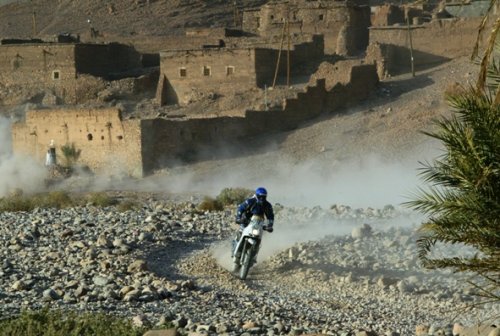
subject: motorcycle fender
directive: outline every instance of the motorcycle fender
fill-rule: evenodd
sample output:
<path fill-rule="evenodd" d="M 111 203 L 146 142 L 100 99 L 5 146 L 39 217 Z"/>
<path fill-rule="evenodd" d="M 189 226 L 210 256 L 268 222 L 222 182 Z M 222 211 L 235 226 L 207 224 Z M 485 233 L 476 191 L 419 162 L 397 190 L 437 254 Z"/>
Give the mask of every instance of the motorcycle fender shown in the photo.
<path fill-rule="evenodd" d="M 255 245 L 257 243 L 255 239 L 251 238 L 250 238 L 246 240 L 248 241 L 248 243 L 252 244 L 250 245 Z"/>

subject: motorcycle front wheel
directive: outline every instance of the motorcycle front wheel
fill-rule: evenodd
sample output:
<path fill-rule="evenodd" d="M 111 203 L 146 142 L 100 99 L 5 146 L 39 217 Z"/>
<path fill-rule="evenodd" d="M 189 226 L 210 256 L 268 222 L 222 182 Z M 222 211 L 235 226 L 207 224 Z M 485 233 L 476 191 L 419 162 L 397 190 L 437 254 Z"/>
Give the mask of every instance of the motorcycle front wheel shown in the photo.
<path fill-rule="evenodd" d="M 245 280 L 247 276 L 251 264 L 252 256 L 252 249 L 250 248 L 246 249 L 245 249 L 243 253 L 244 253 L 242 260 L 243 260 L 240 271 L 240 278 L 241 280 Z"/>

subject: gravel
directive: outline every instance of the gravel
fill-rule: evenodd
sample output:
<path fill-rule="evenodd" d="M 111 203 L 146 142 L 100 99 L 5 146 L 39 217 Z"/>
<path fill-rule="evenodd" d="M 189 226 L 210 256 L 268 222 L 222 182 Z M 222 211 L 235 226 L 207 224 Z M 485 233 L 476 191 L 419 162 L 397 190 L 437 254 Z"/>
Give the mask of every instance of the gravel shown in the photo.
<path fill-rule="evenodd" d="M 230 274 L 230 238 L 234 233 L 232 209 L 215 212 L 204 212 L 197 209 L 197 201 L 184 201 L 150 197 L 144 200 L 141 209 L 118 212 L 114 207 L 100 208 L 90 205 L 65 209 L 37 209 L 31 212 L 0 213 L 0 316 L 11 316 L 19 313 L 21 309 L 34 309 L 49 305 L 54 308 L 107 312 L 130 318 L 135 324 L 149 326 L 172 321 L 179 331 L 215 334 L 283 334 L 322 333 L 337 335 L 375 334 L 380 335 L 411 335 L 422 324 L 449 333 L 455 321 L 468 326 L 481 319 L 498 315 L 500 307 L 493 305 L 480 308 L 469 307 L 478 300 L 473 290 L 464 285 L 464 275 L 443 271 L 428 271 L 419 266 L 416 251 L 416 223 L 411 213 L 395 207 L 355 209 L 340 204 L 328 208 L 293 208 L 275 204 L 276 218 L 275 233 L 265 236 L 258 260 L 245 282 Z"/>

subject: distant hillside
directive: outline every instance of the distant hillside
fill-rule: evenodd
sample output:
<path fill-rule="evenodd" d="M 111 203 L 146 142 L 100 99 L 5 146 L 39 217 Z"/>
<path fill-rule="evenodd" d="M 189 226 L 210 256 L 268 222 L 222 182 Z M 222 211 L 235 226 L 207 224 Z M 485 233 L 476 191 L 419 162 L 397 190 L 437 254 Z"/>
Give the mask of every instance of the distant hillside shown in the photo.
<path fill-rule="evenodd" d="M 128 37 L 132 36 L 165 35 L 181 33 L 186 27 L 218 27 L 234 25 L 235 2 L 239 13 L 245 9 L 259 6 L 268 1 L 264 0 L 156 0 L 124 0 L 106 1 L 92 0 L 84 1 L 62 0 L 33 0 L 31 1 L 0 1 L 0 38 L 10 37 L 23 38 L 48 36 L 64 32 L 82 35 L 83 40 L 89 32 L 91 25 L 103 35 Z"/>

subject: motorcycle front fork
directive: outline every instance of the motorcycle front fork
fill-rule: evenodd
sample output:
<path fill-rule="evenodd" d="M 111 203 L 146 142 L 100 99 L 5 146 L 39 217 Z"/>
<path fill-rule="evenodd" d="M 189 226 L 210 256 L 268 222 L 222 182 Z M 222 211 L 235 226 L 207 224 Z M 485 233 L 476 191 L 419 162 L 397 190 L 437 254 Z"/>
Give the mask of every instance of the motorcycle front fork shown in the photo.
<path fill-rule="evenodd" d="M 236 246 L 240 239 L 242 234 L 242 231 L 238 230 L 235 237 L 232 242 L 232 252 L 231 254 L 233 258 L 235 254 L 235 250 Z"/>

